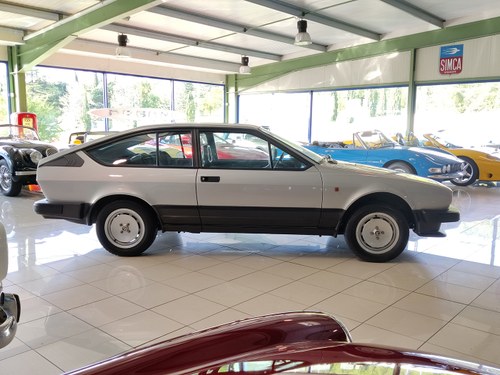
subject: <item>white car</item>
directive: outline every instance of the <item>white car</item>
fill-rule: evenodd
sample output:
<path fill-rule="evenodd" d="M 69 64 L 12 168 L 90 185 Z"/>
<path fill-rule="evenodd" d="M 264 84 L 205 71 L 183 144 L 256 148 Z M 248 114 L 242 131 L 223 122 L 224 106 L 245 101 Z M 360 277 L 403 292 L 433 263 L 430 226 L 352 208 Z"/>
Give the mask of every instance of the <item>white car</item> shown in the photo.
<path fill-rule="evenodd" d="M 422 236 L 444 236 L 439 230 L 441 223 L 459 221 L 459 213 L 451 206 L 452 192 L 448 187 L 429 179 L 391 170 L 337 161 L 318 155 L 263 128 L 251 125 L 205 124 L 169 124 L 139 127 L 77 146 L 41 160 L 36 177 L 46 198 L 34 203 L 34 211 L 46 218 L 58 218 L 89 225 L 95 224 L 98 237 L 103 247 L 115 255 L 136 256 L 145 251 L 153 242 L 158 231 L 260 233 L 273 233 L 344 236 L 350 249 L 363 260 L 381 262 L 393 259 L 406 248 L 410 229 Z M 239 144 L 238 138 L 246 141 Z"/>

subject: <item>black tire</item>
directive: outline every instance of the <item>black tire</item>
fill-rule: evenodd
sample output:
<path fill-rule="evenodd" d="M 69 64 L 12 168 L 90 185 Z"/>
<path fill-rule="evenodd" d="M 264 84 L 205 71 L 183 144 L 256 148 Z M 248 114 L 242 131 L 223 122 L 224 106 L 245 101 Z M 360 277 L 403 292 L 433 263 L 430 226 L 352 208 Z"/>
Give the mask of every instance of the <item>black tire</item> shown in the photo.
<path fill-rule="evenodd" d="M 402 213 L 394 209 L 382 206 L 383 205 L 373 204 L 359 209 L 352 214 L 348 220 L 344 236 L 348 246 L 360 259 L 372 262 L 385 262 L 394 259 L 406 248 L 409 237 L 409 227 L 407 221 Z"/>
<path fill-rule="evenodd" d="M 97 217 L 96 224 L 96 229 L 98 238 L 102 246 L 111 253 L 120 256 L 138 256 L 148 249 L 155 240 L 158 229 L 155 219 L 151 211 L 141 204 L 131 201 L 123 200 L 119 200 L 108 204 L 101 209 Z"/>
<path fill-rule="evenodd" d="M 465 175 L 460 178 L 452 179 L 450 182 L 457 186 L 467 186 L 471 185 L 476 182 L 479 176 L 479 169 L 476 163 L 471 159 L 467 157 L 463 156 L 457 156 L 461 159 L 466 163 L 464 170 L 465 170 Z"/>
<path fill-rule="evenodd" d="M 0 190 L 3 195 L 8 196 L 17 196 L 20 194 L 22 187 L 22 183 L 13 181 L 12 172 L 7 163 L 4 159 L 0 159 Z"/>
<path fill-rule="evenodd" d="M 416 174 L 416 172 L 413 167 L 409 164 L 405 162 L 393 162 L 387 166 L 387 168 L 393 170 L 406 173 L 412 174 Z"/>

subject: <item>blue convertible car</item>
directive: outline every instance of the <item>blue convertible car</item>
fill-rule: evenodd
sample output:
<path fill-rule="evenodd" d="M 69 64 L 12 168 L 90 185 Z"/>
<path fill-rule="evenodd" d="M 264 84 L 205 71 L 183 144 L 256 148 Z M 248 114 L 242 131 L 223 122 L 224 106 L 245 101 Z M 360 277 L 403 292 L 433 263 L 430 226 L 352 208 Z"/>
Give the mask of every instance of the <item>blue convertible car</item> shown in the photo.
<path fill-rule="evenodd" d="M 382 167 L 414 174 L 440 181 L 450 180 L 463 176 L 464 162 L 450 153 L 435 149 L 428 149 L 417 147 L 410 147 L 402 146 L 377 130 L 354 133 L 352 142 L 315 142 L 305 147 L 319 154 L 330 156 L 334 159 L 373 166 Z"/>

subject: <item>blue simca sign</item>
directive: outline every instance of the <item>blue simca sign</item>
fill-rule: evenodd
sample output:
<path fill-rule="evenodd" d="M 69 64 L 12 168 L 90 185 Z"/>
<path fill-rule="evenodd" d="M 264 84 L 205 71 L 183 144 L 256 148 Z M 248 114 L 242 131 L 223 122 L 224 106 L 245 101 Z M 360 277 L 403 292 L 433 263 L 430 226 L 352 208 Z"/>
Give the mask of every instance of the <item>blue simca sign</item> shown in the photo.
<path fill-rule="evenodd" d="M 441 74 L 457 74 L 462 71 L 463 61 L 463 53 L 464 47 L 463 43 L 458 45 L 441 46 L 440 51 L 440 65 L 439 69 Z"/>

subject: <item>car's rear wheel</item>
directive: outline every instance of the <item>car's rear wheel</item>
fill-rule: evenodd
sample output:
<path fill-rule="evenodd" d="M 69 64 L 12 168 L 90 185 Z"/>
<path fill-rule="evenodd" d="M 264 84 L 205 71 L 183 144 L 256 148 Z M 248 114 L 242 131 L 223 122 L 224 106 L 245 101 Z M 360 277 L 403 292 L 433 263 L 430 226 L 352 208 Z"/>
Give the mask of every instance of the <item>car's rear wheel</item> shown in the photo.
<path fill-rule="evenodd" d="M 416 173 L 413 167 L 407 163 L 403 162 L 393 162 L 386 167 L 389 168 L 389 169 L 401 172 L 413 174 L 417 174 Z"/>
<path fill-rule="evenodd" d="M 0 162 L 0 189 L 2 194 L 6 196 L 16 196 L 20 194 L 22 187 L 22 183 L 13 181 L 12 172 L 9 167 L 6 161 L 2 159 Z"/>
<path fill-rule="evenodd" d="M 450 180 L 454 185 L 461 186 L 467 186 L 473 184 L 478 179 L 479 175 L 479 169 L 476 163 L 472 159 L 463 156 L 459 156 L 465 163 L 464 172 L 465 172 L 464 176 L 454 179 Z"/>
<path fill-rule="evenodd" d="M 108 204 L 101 209 L 97 217 L 96 224 L 97 235 L 100 242 L 105 249 L 114 254 L 120 256 L 135 256 L 139 255 L 149 248 L 155 239 L 157 232 L 157 227 L 155 224 L 155 220 L 150 210 L 136 202 L 124 200 L 119 200 Z"/>
<path fill-rule="evenodd" d="M 349 248 L 362 260 L 374 262 L 384 262 L 395 258 L 405 249 L 408 242 L 409 234 L 409 227 L 405 218 L 402 213 L 394 209 L 375 204 L 359 208 L 351 216 L 347 224 L 344 236 Z"/>

